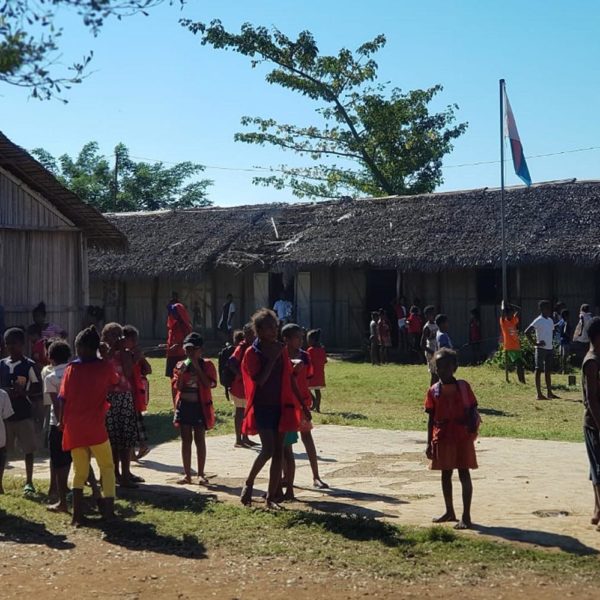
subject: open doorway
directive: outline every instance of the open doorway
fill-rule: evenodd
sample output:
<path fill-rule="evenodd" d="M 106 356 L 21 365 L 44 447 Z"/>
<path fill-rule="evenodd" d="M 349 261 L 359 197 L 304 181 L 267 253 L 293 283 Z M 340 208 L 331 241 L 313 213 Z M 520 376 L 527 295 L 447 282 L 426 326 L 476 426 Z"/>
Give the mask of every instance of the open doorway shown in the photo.
<path fill-rule="evenodd" d="M 294 297 L 295 281 L 293 276 L 286 276 L 285 279 L 283 273 L 269 273 L 269 294 L 270 306 L 271 308 L 283 293 L 284 299 L 290 301 L 294 305 L 295 298 Z"/>
<path fill-rule="evenodd" d="M 366 298 L 368 314 L 367 319 L 369 318 L 372 311 L 377 311 L 382 308 L 386 311 L 391 324 L 397 322 L 393 313 L 391 304 L 395 300 L 397 293 L 397 274 L 396 270 L 376 270 L 374 269 L 367 272 L 367 289 Z M 397 327 L 392 326 L 392 342 L 396 347 L 398 334 Z"/>

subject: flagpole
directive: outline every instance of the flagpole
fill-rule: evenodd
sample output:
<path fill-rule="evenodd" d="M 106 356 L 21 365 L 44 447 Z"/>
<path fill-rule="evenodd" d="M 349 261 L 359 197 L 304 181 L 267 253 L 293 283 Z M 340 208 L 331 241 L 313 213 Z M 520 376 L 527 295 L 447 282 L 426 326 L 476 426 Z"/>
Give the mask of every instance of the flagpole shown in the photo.
<path fill-rule="evenodd" d="M 505 189 L 504 177 L 505 173 L 504 162 L 504 103 L 505 83 L 505 79 L 500 79 L 499 83 L 500 99 L 500 169 L 501 191 L 500 216 L 501 222 L 501 252 L 502 274 L 502 297 L 503 303 L 505 306 L 508 300 L 507 279 L 506 250 L 505 215 Z"/>
<path fill-rule="evenodd" d="M 500 209 L 501 231 L 501 256 L 502 278 L 502 308 L 506 308 L 508 299 L 507 286 L 506 246 L 505 221 L 505 205 L 504 176 L 505 172 L 504 167 L 504 106 L 505 80 L 500 78 L 499 83 L 500 117 L 500 172 L 501 190 Z M 509 381 L 508 368 L 508 354 L 505 350 L 504 354 L 505 372 L 505 378 L 507 382 Z"/>

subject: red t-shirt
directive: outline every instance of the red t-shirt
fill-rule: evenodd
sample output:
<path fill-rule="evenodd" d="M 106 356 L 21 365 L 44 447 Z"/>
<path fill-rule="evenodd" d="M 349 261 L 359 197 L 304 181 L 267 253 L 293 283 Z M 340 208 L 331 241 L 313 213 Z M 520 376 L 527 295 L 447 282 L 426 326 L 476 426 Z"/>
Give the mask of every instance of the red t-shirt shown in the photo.
<path fill-rule="evenodd" d="M 305 405 L 308 409 L 312 407 L 312 396 L 309 389 L 309 381 L 314 372 L 310 356 L 306 351 L 300 350 L 299 358 L 303 363 L 303 368 L 298 371 L 299 372 L 293 371 L 296 381 L 298 389 L 303 399 Z"/>
<path fill-rule="evenodd" d="M 232 383 L 230 389 L 232 395 L 238 398 L 246 398 L 241 366 L 244 355 L 246 351 L 250 346 L 244 339 L 235 349 L 229 361 L 234 363 L 237 367 L 238 373 Z"/>
<path fill-rule="evenodd" d="M 184 357 L 185 353 L 183 346 L 183 341 L 188 334 L 192 332 L 192 324 L 187 310 L 182 303 L 176 303 L 170 306 L 167 322 L 167 357 Z M 175 348 L 171 349 L 173 345 Z"/>
<path fill-rule="evenodd" d="M 200 362 L 200 366 L 211 383 L 209 388 L 201 384 L 198 377 L 191 367 L 187 360 L 179 362 L 174 369 L 172 382 L 173 388 L 176 390 L 175 401 L 176 408 L 180 400 L 180 396 L 181 392 L 178 388 L 178 382 L 182 379 L 182 387 L 190 389 L 198 389 L 198 400 L 201 404 L 204 420 L 205 429 L 212 429 L 216 422 L 211 390 L 217 386 L 217 374 L 215 366 L 210 360 L 202 359 Z"/>
<path fill-rule="evenodd" d="M 98 359 L 83 362 L 77 359 L 66 367 L 63 377 L 59 394 L 64 404 L 63 423 L 63 450 L 68 451 L 74 448 L 94 446 L 105 442 L 108 438 L 105 422 L 106 413 L 109 407 L 107 396 L 109 389 L 119 381 L 119 376 L 109 361 Z"/>
<path fill-rule="evenodd" d="M 423 321 L 420 315 L 416 314 L 409 314 L 408 318 L 407 316 L 408 332 L 410 334 L 421 334 L 423 329 Z"/>
<path fill-rule="evenodd" d="M 49 360 L 47 356 L 46 347 L 46 340 L 43 338 L 36 341 L 32 346 L 32 352 L 31 357 L 37 364 L 41 366 L 45 366 L 49 364 Z"/>
<path fill-rule="evenodd" d="M 325 349 L 323 346 L 311 346 L 306 350 L 310 358 L 313 370 L 312 374 L 308 380 L 309 387 L 326 387 L 325 376 L 325 365 L 327 362 L 327 357 Z"/>

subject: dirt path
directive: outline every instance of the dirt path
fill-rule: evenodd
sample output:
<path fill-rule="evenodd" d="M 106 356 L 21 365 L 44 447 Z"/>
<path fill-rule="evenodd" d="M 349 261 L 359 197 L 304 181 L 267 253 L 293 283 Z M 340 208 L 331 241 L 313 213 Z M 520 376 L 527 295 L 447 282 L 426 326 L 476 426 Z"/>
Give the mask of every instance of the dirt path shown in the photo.
<path fill-rule="evenodd" d="M 584 444 L 546 441 L 482 438 L 477 445 L 480 469 L 473 473 L 475 494 L 472 515 L 478 526 L 478 534 L 515 541 L 520 541 L 581 553 L 600 550 L 600 534 L 589 525 L 592 502 L 592 493 L 588 479 Z M 351 512 L 386 519 L 399 524 L 427 525 L 442 507 L 439 475 L 427 470 L 424 455 L 424 434 L 419 432 L 404 432 L 333 426 L 320 426 L 314 432 L 322 475 L 331 485 L 331 491 L 321 492 L 312 489 L 310 471 L 301 443 L 295 446 L 297 454 L 297 478 L 299 507 L 338 512 Z M 251 450 L 234 449 L 231 435 L 208 438 L 207 472 L 215 474 L 210 487 L 222 500 L 237 502 L 242 483 L 254 456 Z M 179 442 L 171 442 L 155 448 L 136 470 L 148 482 L 148 492 L 181 490 L 175 483 L 181 470 Z M 257 481 L 256 496 L 264 489 L 265 479 Z M 458 481 L 454 489 L 460 507 Z M 36 473 L 43 477 L 43 469 L 36 467 Z"/>

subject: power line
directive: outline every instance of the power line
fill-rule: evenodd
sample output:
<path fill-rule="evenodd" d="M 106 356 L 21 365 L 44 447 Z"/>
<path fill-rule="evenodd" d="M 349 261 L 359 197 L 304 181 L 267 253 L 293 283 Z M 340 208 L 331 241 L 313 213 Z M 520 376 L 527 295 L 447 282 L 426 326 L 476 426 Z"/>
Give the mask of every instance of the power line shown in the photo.
<path fill-rule="evenodd" d="M 201 164 L 207 170 L 218 170 L 240 172 L 286 172 L 281 169 L 265 167 L 233 167 L 218 165 L 211 165 Z M 525 156 L 527 160 L 577 153 L 591 151 L 600 150 L 600 146 L 587 147 L 534 155 Z M 491 160 L 489 161 L 479 161 L 475 162 L 446 165 L 443 166 L 444 169 L 451 168 L 460 168 L 487 165 L 500 164 L 500 160 Z M 141 160 L 156 163 L 161 163 L 171 165 L 176 165 L 183 161 L 177 162 L 133 155 L 129 155 L 131 159 Z M 511 159 L 506 159 L 505 162 L 509 163 Z"/>

